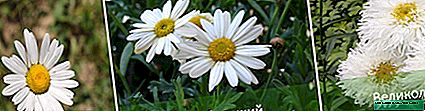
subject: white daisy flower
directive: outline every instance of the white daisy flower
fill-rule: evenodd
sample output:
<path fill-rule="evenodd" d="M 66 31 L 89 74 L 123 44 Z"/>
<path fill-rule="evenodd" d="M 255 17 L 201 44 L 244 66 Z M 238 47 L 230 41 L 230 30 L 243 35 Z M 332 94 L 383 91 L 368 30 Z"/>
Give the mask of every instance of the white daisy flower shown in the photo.
<path fill-rule="evenodd" d="M 193 23 L 189 23 L 188 26 L 195 29 L 197 42 L 179 43 L 180 53 L 185 53 L 191 56 L 187 56 L 187 59 L 191 58 L 191 60 L 181 65 L 179 70 L 183 73 L 188 73 L 190 77 L 195 78 L 199 77 L 206 73 L 210 70 L 209 81 L 209 91 L 213 90 L 215 86 L 219 84 L 224 74 L 232 87 L 238 86 L 238 79 L 247 84 L 253 83 L 258 85 L 258 80 L 252 72 L 247 68 L 258 69 L 263 69 L 266 65 L 265 63 L 255 57 L 266 55 L 270 52 L 271 45 L 243 45 L 257 38 L 262 32 L 264 28 L 260 25 L 254 25 L 257 19 L 256 17 L 252 17 L 240 26 L 245 12 L 241 11 L 237 14 L 233 20 L 231 21 L 230 13 L 226 11 L 224 13 L 219 9 L 214 12 L 213 24 L 203 19 L 200 20 L 203 30 Z"/>
<path fill-rule="evenodd" d="M 38 111 L 44 110 L 45 111 L 59 111 L 63 110 L 61 103 L 71 106 L 73 103 L 72 99 L 75 94 L 67 88 L 74 88 L 79 85 L 77 81 L 70 79 L 75 76 L 75 72 L 70 69 L 70 62 L 68 61 L 58 64 L 57 64 L 64 50 L 64 46 L 59 44 L 59 42 L 55 39 L 51 42 L 48 33 L 45 34 L 40 50 L 38 50 L 38 46 L 34 34 L 27 29 L 24 29 L 25 47 L 18 41 L 15 41 L 15 47 L 20 57 L 13 55 L 10 57 L 3 57 L 1 58 L 3 65 L 9 69 L 13 74 L 8 74 L 3 77 L 4 83 L 9 84 L 2 91 L 3 96 L 12 96 L 12 102 L 17 106 L 17 110 L 22 111 L 22 110 L 31 111 L 33 110 Z"/>
<path fill-rule="evenodd" d="M 200 11 L 196 10 L 195 9 L 194 16 L 188 21 L 194 24 L 202 29 L 203 29 L 200 21 L 202 19 L 209 21 L 207 22 L 212 22 L 213 20 L 213 15 L 212 17 L 211 13 L 200 13 Z M 196 41 L 196 39 L 194 38 L 196 35 L 197 34 L 193 31 L 192 30 L 194 29 L 192 29 L 186 25 L 185 25 L 181 28 L 184 28 L 183 33 L 186 35 L 182 37 L 184 39 L 182 40 L 189 41 Z"/>
<path fill-rule="evenodd" d="M 349 52 L 347 60 L 341 62 L 337 71 L 340 74 L 336 76 L 341 80 L 337 84 L 342 88 L 345 95 L 351 97 L 355 99 L 355 104 L 361 104 L 359 105 L 369 104 L 373 103 L 373 99 L 372 94 L 376 92 L 383 93 L 396 92 L 402 88 L 399 82 L 402 75 L 401 70 L 404 66 L 403 61 L 405 60 L 403 56 L 394 56 L 397 55 L 389 51 L 379 50 L 372 48 L 367 48 L 361 45 L 357 48 L 353 49 Z"/>
<path fill-rule="evenodd" d="M 194 14 L 196 16 L 194 16 L 188 21 L 190 22 L 198 26 L 198 27 L 202 27 L 201 22 L 200 20 L 203 19 L 207 21 L 212 23 L 213 19 L 213 17 L 211 13 L 200 13 L 200 11 L 196 10 Z"/>
<path fill-rule="evenodd" d="M 185 35 L 186 30 L 182 26 L 188 22 L 195 12 L 193 11 L 187 14 L 180 18 L 180 16 L 184 13 L 187 8 L 189 4 L 189 0 L 178 0 L 173 9 L 171 1 L 166 2 L 162 10 L 157 8 L 152 10 L 147 10 L 143 12 L 140 17 L 144 23 L 136 23 L 131 26 L 138 28 L 130 31 L 131 34 L 127 38 L 128 41 L 132 41 L 139 40 L 135 44 L 135 48 L 134 53 L 139 54 L 150 48 L 145 61 L 150 62 L 153 58 L 155 54 L 159 54 L 163 53 L 168 56 L 176 52 L 176 47 L 172 44 L 180 43 L 180 37 Z"/>
<path fill-rule="evenodd" d="M 399 53 L 404 53 L 408 51 L 412 45 L 412 42 L 422 41 L 425 40 L 425 0 L 372 0 L 364 5 L 364 9 L 361 13 L 362 17 L 359 24 L 360 26 L 358 30 L 362 42 L 367 43 L 368 47 L 373 47 L 382 49 L 387 50 L 395 50 Z"/>

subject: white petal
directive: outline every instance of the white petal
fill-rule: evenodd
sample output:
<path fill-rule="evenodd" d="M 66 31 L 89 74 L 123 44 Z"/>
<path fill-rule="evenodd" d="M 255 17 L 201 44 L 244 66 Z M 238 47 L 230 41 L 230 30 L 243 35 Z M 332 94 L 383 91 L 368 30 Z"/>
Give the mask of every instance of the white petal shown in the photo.
<path fill-rule="evenodd" d="M 18 105 L 17 110 L 22 110 L 26 109 L 26 111 L 33 111 L 34 107 L 35 99 L 35 94 L 31 92 L 29 92 L 27 96 L 27 98 L 26 96 L 22 103 Z"/>
<path fill-rule="evenodd" d="M 159 21 L 161 19 L 164 18 L 166 17 L 163 17 L 161 10 L 159 8 L 155 8 L 153 11 L 153 13 L 156 17 L 156 19 L 157 17 Z M 152 27 L 154 27 L 153 24 Z"/>
<path fill-rule="evenodd" d="M 230 13 L 226 11 L 222 14 L 222 20 L 221 18 L 222 22 L 221 20 L 221 25 L 220 25 L 222 29 L 221 30 L 221 34 L 219 35 L 223 35 L 220 37 L 225 37 L 227 33 L 229 26 L 231 17 L 230 18 Z M 226 37 L 229 38 L 231 37 Z"/>
<path fill-rule="evenodd" d="M 67 88 L 74 88 L 78 86 L 79 84 L 77 81 L 73 80 L 58 80 L 60 81 L 54 80 L 49 81 L 51 82 L 51 85 L 59 88 L 64 88 L 62 87 Z"/>
<path fill-rule="evenodd" d="M 19 91 L 17 92 L 19 93 L 15 93 L 17 94 L 13 96 L 12 101 L 14 104 L 15 105 L 16 105 L 20 103 L 26 98 L 29 93 L 29 88 L 27 87 L 25 87 Z"/>
<path fill-rule="evenodd" d="M 17 51 L 24 63 L 25 64 L 28 66 L 29 64 L 26 62 L 28 61 L 27 54 L 25 47 L 18 41 L 14 40 L 16 41 L 14 41 L 15 47 Z"/>
<path fill-rule="evenodd" d="M 245 13 L 245 11 L 243 10 L 239 11 L 238 13 L 232 21 L 230 25 L 227 34 L 226 32 L 226 37 L 228 37 L 232 38 L 237 30 L 239 26 L 242 21 L 243 17 Z"/>
<path fill-rule="evenodd" d="M 184 63 L 179 67 L 179 71 L 184 74 L 186 74 L 190 72 L 191 68 L 195 66 L 196 64 L 197 63 L 202 60 L 207 58 L 203 57 L 197 57 L 199 58 L 195 58 L 191 60 L 188 62 Z"/>
<path fill-rule="evenodd" d="M 19 74 L 26 74 L 26 73 L 28 70 L 26 66 L 22 62 L 19 58 L 20 57 L 18 57 L 14 55 L 11 56 L 13 57 L 7 58 L 8 57 L 3 57 L 1 58 L 4 65 L 13 72 Z"/>
<path fill-rule="evenodd" d="M 189 75 L 192 78 L 197 78 L 202 75 L 209 71 L 212 67 L 214 64 L 214 63 L 211 58 L 204 58 L 199 61 L 195 63 L 192 64 L 197 64 L 191 68 Z"/>
<path fill-rule="evenodd" d="M 191 12 L 187 14 L 181 18 L 180 17 L 177 21 L 176 19 L 176 23 L 175 28 L 178 28 L 189 22 L 190 19 L 195 15 L 195 11 L 191 11 Z"/>
<path fill-rule="evenodd" d="M 252 80 L 251 74 L 250 73 L 248 69 L 240 64 L 241 63 L 237 63 L 235 60 L 231 59 L 230 61 L 229 59 L 229 62 L 233 67 L 237 73 L 238 78 L 243 82 L 247 84 L 250 84 Z"/>
<path fill-rule="evenodd" d="M 53 58 L 55 51 L 59 45 L 59 44 L 58 40 L 55 39 L 54 38 L 50 44 L 47 55 L 46 54 L 46 58 L 44 64 L 47 64 L 48 61 Z"/>
<path fill-rule="evenodd" d="M 59 64 L 55 66 L 51 69 L 50 68 L 49 73 L 54 73 L 58 71 L 66 70 L 71 68 L 70 63 L 69 61 L 65 61 L 65 62 Z"/>
<path fill-rule="evenodd" d="M 216 63 L 213 67 L 210 72 L 209 83 L 209 91 L 211 92 L 214 88 L 217 84 L 218 85 L 221 80 L 223 76 L 224 71 L 223 67 L 224 69 L 224 65 L 223 62 L 216 62 Z"/>
<path fill-rule="evenodd" d="M 238 55 L 237 55 L 233 58 L 237 61 L 242 64 L 254 69 L 263 69 L 266 65 L 265 63 L 260 60 L 256 58 L 246 56 Z"/>
<path fill-rule="evenodd" d="M 209 22 L 207 20 L 201 19 L 200 21 L 202 26 L 208 34 L 211 39 L 220 38 L 217 33 L 218 32 L 215 32 L 214 26 Z"/>
<path fill-rule="evenodd" d="M 34 110 L 37 111 L 43 111 L 43 109 L 41 105 L 40 98 L 40 96 L 39 95 L 35 95 L 34 106 Z"/>
<path fill-rule="evenodd" d="M 128 31 L 131 33 L 144 33 L 153 32 L 154 28 L 143 28 L 141 29 L 135 29 Z"/>
<path fill-rule="evenodd" d="M 193 30 L 195 29 L 190 28 L 186 25 L 182 25 L 184 26 L 175 29 L 174 34 L 181 36 L 188 37 L 192 37 L 196 36 L 196 34 Z"/>
<path fill-rule="evenodd" d="M 189 46 L 188 44 L 183 43 L 179 44 L 178 43 L 178 47 L 181 49 L 179 50 L 185 53 L 188 53 L 195 56 L 207 56 L 208 54 L 208 52 L 207 51 L 199 50 L 197 48 Z"/>
<path fill-rule="evenodd" d="M 26 46 L 28 53 L 28 57 L 30 61 L 31 64 L 37 64 L 38 62 L 38 47 L 36 39 L 33 33 L 28 30 L 29 29 L 24 29 L 24 35 Z"/>
<path fill-rule="evenodd" d="M 63 44 L 62 46 L 61 44 L 54 52 L 52 58 L 49 59 L 46 63 L 47 64 L 44 64 L 45 67 L 50 70 L 50 68 L 54 67 L 52 66 L 54 65 L 58 62 L 63 52 L 64 48 Z"/>
<path fill-rule="evenodd" d="M 48 99 L 46 92 L 45 94 L 37 95 L 39 99 L 40 104 L 43 110 L 44 111 L 54 111 L 51 109 L 55 106 L 51 106 L 54 105 L 49 103 L 52 102 L 48 100 L 49 98 Z"/>
<path fill-rule="evenodd" d="M 172 45 L 170 40 L 168 38 L 164 38 L 164 55 L 168 56 L 172 53 L 171 52 L 173 45 Z"/>
<path fill-rule="evenodd" d="M 18 91 L 24 87 L 25 87 L 26 84 L 25 81 L 19 81 L 21 82 L 16 82 L 7 86 L 3 89 L 2 94 L 5 96 L 10 96 L 14 94 Z"/>
<path fill-rule="evenodd" d="M 176 44 L 181 42 L 180 41 L 173 33 L 171 33 L 167 35 L 167 38 L 171 41 Z"/>
<path fill-rule="evenodd" d="M 5 75 L 3 78 L 4 82 L 7 84 L 12 84 L 16 82 L 25 82 L 26 80 L 25 76 L 22 74 L 7 74 L 9 75 Z"/>
<path fill-rule="evenodd" d="M 40 55 L 39 60 L 40 64 L 44 64 L 45 61 L 47 56 L 50 44 L 50 37 L 48 33 L 46 33 L 43 39 L 43 40 L 40 51 Z"/>
<path fill-rule="evenodd" d="M 252 78 L 252 83 L 256 84 L 260 83 L 259 82 L 255 76 L 251 71 L 247 69 L 250 74 Z"/>
<path fill-rule="evenodd" d="M 70 106 L 74 103 L 73 102 L 70 97 L 63 95 L 64 91 L 56 88 L 49 88 L 49 94 L 57 100 L 60 101 L 60 102 Z"/>
<path fill-rule="evenodd" d="M 222 27 L 223 22 L 222 24 L 223 20 L 221 19 L 223 19 L 222 15 L 222 11 L 219 9 L 217 9 L 214 14 L 214 20 L 213 18 L 214 25 L 213 23 L 215 31 L 217 35 L 217 38 L 219 38 L 223 37 L 222 30 L 224 27 L 223 25 Z"/>
<path fill-rule="evenodd" d="M 234 87 L 238 85 L 238 78 L 235 70 L 231 64 L 232 63 L 226 62 L 225 61 L 224 67 L 224 71 L 227 79 L 231 86 Z"/>
<path fill-rule="evenodd" d="M 151 61 L 153 58 L 155 54 L 155 49 L 157 45 L 155 44 L 153 44 L 153 45 L 150 49 L 147 55 L 146 60 L 148 63 L 151 62 Z"/>
<path fill-rule="evenodd" d="M 10 70 L 15 73 L 21 73 L 22 74 L 26 72 L 21 71 L 15 67 L 14 61 L 13 63 L 9 58 L 8 58 L 4 56 L 1 58 L 1 59 L 4 66 L 5 66 Z"/>
<path fill-rule="evenodd" d="M 49 105 L 50 103 L 49 107 L 50 106 L 52 111 L 62 111 L 65 109 L 63 109 L 61 104 L 60 104 L 58 100 L 56 100 L 51 94 L 47 94 L 46 92 L 45 96 L 45 100 L 48 101 Z"/>
<path fill-rule="evenodd" d="M 249 31 L 251 30 L 251 29 L 254 25 L 257 19 L 256 17 L 252 17 L 249 19 L 239 27 L 234 36 L 233 38 L 232 36 L 232 41 L 238 40 Z"/>
<path fill-rule="evenodd" d="M 149 37 L 155 36 L 154 32 L 142 32 L 138 33 L 135 33 L 131 34 L 126 38 L 128 41 L 132 41 L 140 39 L 144 40 L 149 39 Z"/>
<path fill-rule="evenodd" d="M 26 73 L 28 70 L 24 63 L 22 62 L 20 58 L 15 55 L 12 55 L 12 56 L 9 60 L 14 63 L 14 68 L 15 66 L 18 70 L 19 71 L 23 71 L 21 72 Z"/>
<path fill-rule="evenodd" d="M 154 41 L 156 37 L 155 36 L 157 35 L 152 35 L 148 37 L 143 39 L 140 39 L 136 42 L 134 52 L 137 54 L 139 54 L 145 51 L 150 47 L 151 47 L 154 42 Z"/>
<path fill-rule="evenodd" d="M 239 46 L 254 40 L 255 39 L 262 33 L 263 29 L 261 25 L 255 25 L 257 26 L 253 26 L 255 27 L 253 28 L 244 35 L 240 37 L 239 38 L 235 43 L 237 43 L 234 45 Z"/>
<path fill-rule="evenodd" d="M 75 76 L 75 72 L 71 70 L 63 70 L 61 71 L 55 72 L 50 75 L 52 80 L 66 80 L 71 78 Z"/>
<path fill-rule="evenodd" d="M 144 29 L 151 29 L 152 28 L 153 30 L 154 26 L 154 25 L 147 24 L 141 23 L 135 23 L 131 25 L 134 27 Z"/>
<path fill-rule="evenodd" d="M 260 45 L 244 45 L 240 46 L 236 48 L 236 52 L 234 53 L 246 56 L 253 56 L 253 57 L 266 55 L 267 54 L 270 52 L 270 49 L 266 47 L 267 48 L 265 48 Z"/>
<path fill-rule="evenodd" d="M 161 14 L 163 14 L 163 18 L 170 18 L 171 8 L 172 10 L 172 5 L 171 0 L 168 0 L 164 6 L 163 7 L 163 11 L 162 9 L 163 13 Z"/>
<path fill-rule="evenodd" d="M 159 19 L 155 17 L 155 15 L 153 11 L 151 10 L 147 10 L 145 11 L 141 14 L 140 19 L 145 23 L 150 25 L 154 25 L 158 20 L 159 22 Z"/>
<path fill-rule="evenodd" d="M 207 35 L 208 34 L 204 32 L 204 31 L 194 24 L 189 22 L 187 25 L 191 28 L 194 29 L 196 30 L 194 30 L 197 36 L 194 37 L 201 43 L 206 46 L 208 46 L 211 41 L 213 41 L 213 38 L 209 38 L 211 37 Z M 203 20 L 202 18 L 201 21 Z"/>
<path fill-rule="evenodd" d="M 157 42 L 156 43 L 157 45 L 155 49 L 155 53 L 157 54 L 161 54 L 161 53 L 163 50 L 165 43 L 165 42 L 164 38 L 159 38 Z"/>
<path fill-rule="evenodd" d="M 178 0 L 176 4 L 175 5 L 175 6 L 172 11 L 170 19 L 171 18 L 175 20 L 181 16 L 185 11 L 189 5 L 189 2 L 191 1 L 187 0 Z"/>

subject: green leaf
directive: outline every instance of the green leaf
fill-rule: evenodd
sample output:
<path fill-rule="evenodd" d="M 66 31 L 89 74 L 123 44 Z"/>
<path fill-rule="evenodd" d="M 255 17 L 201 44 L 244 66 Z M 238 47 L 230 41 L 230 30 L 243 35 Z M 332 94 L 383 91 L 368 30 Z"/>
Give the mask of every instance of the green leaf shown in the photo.
<path fill-rule="evenodd" d="M 132 42 L 129 42 L 125 47 L 121 55 L 120 62 L 120 73 L 123 75 L 127 74 L 126 73 L 127 68 L 131 55 L 133 51 L 134 47 Z"/>

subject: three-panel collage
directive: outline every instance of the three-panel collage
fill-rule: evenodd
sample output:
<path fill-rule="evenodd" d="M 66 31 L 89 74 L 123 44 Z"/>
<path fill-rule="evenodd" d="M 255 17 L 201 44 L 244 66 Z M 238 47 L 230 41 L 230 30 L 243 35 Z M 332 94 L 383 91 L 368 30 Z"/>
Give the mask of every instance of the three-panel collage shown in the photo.
<path fill-rule="evenodd" d="M 0 0 L 0 111 L 230 111 L 359 111 L 382 110 L 425 110 L 425 0 L 419 0 Z"/>

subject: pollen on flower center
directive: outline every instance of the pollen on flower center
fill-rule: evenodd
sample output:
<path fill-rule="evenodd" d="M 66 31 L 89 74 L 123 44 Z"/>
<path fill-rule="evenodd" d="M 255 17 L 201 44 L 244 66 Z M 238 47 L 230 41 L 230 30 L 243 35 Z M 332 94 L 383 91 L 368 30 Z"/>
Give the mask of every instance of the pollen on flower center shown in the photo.
<path fill-rule="evenodd" d="M 401 3 L 399 4 L 394 8 L 392 13 L 391 14 L 396 20 L 404 24 L 406 23 L 413 22 L 416 18 L 416 12 L 417 8 L 416 3 Z"/>
<path fill-rule="evenodd" d="M 193 17 L 188 21 L 191 22 L 198 26 L 198 27 L 202 27 L 200 20 L 202 19 L 207 20 L 209 20 L 204 16 L 199 15 L 194 17 Z"/>
<path fill-rule="evenodd" d="M 215 61 L 227 61 L 234 57 L 235 55 L 236 46 L 235 45 L 230 39 L 223 37 L 221 38 L 215 39 L 214 41 L 210 43 L 208 48 L 208 52 L 211 58 Z"/>
<path fill-rule="evenodd" d="M 164 19 L 163 19 L 159 21 L 155 24 L 154 31 L 154 32 L 157 36 L 158 37 L 163 37 L 174 31 L 175 23 L 172 19 L 168 18 Z"/>
<path fill-rule="evenodd" d="M 31 90 L 33 92 L 36 94 L 41 94 L 46 92 L 50 85 L 50 77 L 49 73 L 46 68 L 42 65 L 38 64 L 34 64 L 36 65 L 32 65 L 27 73 L 26 78 L 26 80 L 27 84 Z"/>
<path fill-rule="evenodd" d="M 376 78 L 375 82 L 380 83 L 388 84 L 389 83 L 394 79 L 397 74 L 398 68 L 400 68 L 396 66 L 390 62 L 381 62 L 379 65 L 374 68 L 371 68 L 371 73 L 370 75 L 375 77 Z"/>

